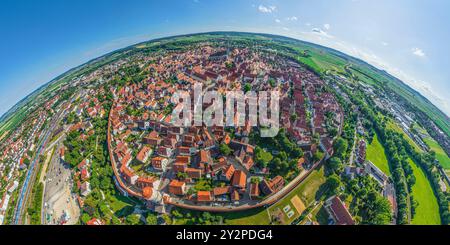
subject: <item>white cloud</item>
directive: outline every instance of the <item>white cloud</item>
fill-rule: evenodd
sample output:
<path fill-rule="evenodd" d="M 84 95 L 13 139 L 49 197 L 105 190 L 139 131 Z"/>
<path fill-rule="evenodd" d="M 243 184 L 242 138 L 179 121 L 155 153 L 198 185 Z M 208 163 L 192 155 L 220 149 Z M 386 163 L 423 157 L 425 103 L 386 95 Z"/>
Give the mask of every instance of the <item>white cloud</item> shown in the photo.
<path fill-rule="evenodd" d="M 412 48 L 411 50 L 413 54 L 419 57 L 425 57 L 425 54 L 423 50 L 419 48 L 415 47 L 416 48 Z"/>
<path fill-rule="evenodd" d="M 324 28 L 327 30 L 329 30 L 331 28 L 330 24 L 324 24 Z"/>
<path fill-rule="evenodd" d="M 292 17 L 287 17 L 286 20 L 289 21 L 296 21 L 299 19 L 295 16 L 290 16 Z"/>
<path fill-rule="evenodd" d="M 279 19 L 275 19 L 275 20 L 276 23 L 280 23 L 282 21 Z"/>
<path fill-rule="evenodd" d="M 289 31 L 290 29 L 286 27 L 281 28 L 285 31 Z"/>
<path fill-rule="evenodd" d="M 313 33 L 323 37 L 332 38 L 334 37 L 332 36 L 323 30 L 319 28 L 313 28 L 312 31 Z"/>
<path fill-rule="evenodd" d="M 381 42 L 381 45 L 386 46 L 390 45 L 386 42 Z"/>
<path fill-rule="evenodd" d="M 275 11 L 276 10 L 276 6 L 269 6 L 259 5 L 258 10 L 263 13 L 271 13 Z"/>

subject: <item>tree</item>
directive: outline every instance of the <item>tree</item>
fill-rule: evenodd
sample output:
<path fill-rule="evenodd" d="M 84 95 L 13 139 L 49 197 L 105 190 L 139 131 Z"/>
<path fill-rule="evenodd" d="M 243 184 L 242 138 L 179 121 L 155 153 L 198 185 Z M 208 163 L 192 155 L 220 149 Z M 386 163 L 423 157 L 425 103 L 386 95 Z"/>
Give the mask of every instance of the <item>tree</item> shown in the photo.
<path fill-rule="evenodd" d="M 343 166 L 342 162 L 339 158 L 335 157 L 331 157 L 327 162 L 328 163 L 327 165 L 332 172 L 338 173 L 342 172 Z"/>
<path fill-rule="evenodd" d="M 146 224 L 149 225 L 157 225 L 157 216 L 151 213 L 148 213 L 147 217 L 146 218 Z"/>
<path fill-rule="evenodd" d="M 231 154 L 232 153 L 232 149 L 226 144 L 225 143 L 221 143 L 219 147 L 220 151 L 222 154 L 227 156 Z"/>
<path fill-rule="evenodd" d="M 131 214 L 127 216 L 126 219 L 127 224 L 134 225 L 140 224 L 138 223 L 140 222 L 139 215 L 135 214 Z"/>
<path fill-rule="evenodd" d="M 334 145 L 334 151 L 337 157 L 341 157 L 342 158 L 347 150 L 348 146 L 348 144 L 347 140 L 343 139 L 344 138 L 339 137 L 336 141 Z"/>
<path fill-rule="evenodd" d="M 377 193 L 375 193 L 375 199 L 371 204 L 367 210 L 368 211 L 368 215 L 367 220 L 369 224 L 380 225 L 390 224 L 392 220 L 392 215 L 391 206 L 388 200 Z"/>
<path fill-rule="evenodd" d="M 337 193 L 338 192 L 338 188 L 341 186 L 341 182 L 338 176 L 334 174 L 333 174 L 326 180 L 325 185 L 328 190 L 328 193 L 331 195 L 333 195 Z"/>
<path fill-rule="evenodd" d="M 256 147 L 255 150 L 255 160 L 259 167 L 264 168 L 266 168 L 271 161 L 272 161 L 273 157 L 271 153 L 267 152 L 259 147 Z"/>
<path fill-rule="evenodd" d="M 27 165 L 31 164 L 30 163 L 30 162 L 29 158 L 24 158 L 23 163 Z"/>
<path fill-rule="evenodd" d="M 332 137 L 336 136 L 338 132 L 338 129 L 335 127 L 333 127 L 329 129 L 329 135 Z"/>
<path fill-rule="evenodd" d="M 313 154 L 313 161 L 315 162 L 320 160 L 320 158 L 321 160 L 324 154 L 322 151 L 318 150 Z"/>
<path fill-rule="evenodd" d="M 271 87 L 275 87 L 276 83 L 276 81 L 272 78 L 270 78 L 269 81 L 268 81 L 271 86 Z"/>
<path fill-rule="evenodd" d="M 81 219 L 82 223 L 86 224 L 90 219 L 91 221 L 91 216 L 90 218 L 89 214 L 85 213 L 83 213 L 81 217 Z"/>
<path fill-rule="evenodd" d="M 244 92 L 246 93 L 250 91 L 251 91 L 252 88 L 250 83 L 246 83 L 244 86 Z"/>
<path fill-rule="evenodd" d="M 118 225 L 122 223 L 121 222 L 119 218 L 117 216 L 113 215 L 112 215 L 111 219 L 111 223 L 114 225 Z"/>
<path fill-rule="evenodd" d="M 293 113 L 293 115 L 292 113 L 290 117 L 291 121 L 296 121 L 298 117 L 299 116 L 295 113 Z"/>
<path fill-rule="evenodd" d="M 295 147 L 292 151 L 291 153 L 294 158 L 298 158 L 303 157 L 304 154 L 301 148 L 297 147 Z"/>

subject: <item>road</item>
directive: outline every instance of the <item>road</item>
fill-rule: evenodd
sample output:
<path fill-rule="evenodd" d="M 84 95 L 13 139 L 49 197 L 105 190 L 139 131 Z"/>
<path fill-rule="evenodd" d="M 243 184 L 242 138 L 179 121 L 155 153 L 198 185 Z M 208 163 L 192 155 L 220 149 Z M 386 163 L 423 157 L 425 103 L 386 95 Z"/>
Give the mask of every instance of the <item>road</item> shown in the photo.
<path fill-rule="evenodd" d="M 17 224 L 22 224 L 22 219 L 26 205 L 25 205 L 28 201 L 31 190 L 35 181 L 35 178 L 39 169 L 37 166 L 39 162 L 39 156 L 43 154 L 46 148 L 46 146 L 49 140 L 50 136 L 58 123 L 61 117 L 66 114 L 61 110 L 56 117 L 54 115 L 49 127 L 45 131 L 44 135 L 41 140 L 34 157 L 30 164 L 30 167 L 28 171 L 22 187 L 20 190 L 17 204 L 15 208 L 14 213 L 12 224 L 19 225 Z"/>
<path fill-rule="evenodd" d="M 357 142 L 357 135 L 356 128 L 354 134 L 354 139 L 351 152 L 349 159 L 348 165 L 351 166 L 353 166 L 355 151 L 356 146 Z"/>

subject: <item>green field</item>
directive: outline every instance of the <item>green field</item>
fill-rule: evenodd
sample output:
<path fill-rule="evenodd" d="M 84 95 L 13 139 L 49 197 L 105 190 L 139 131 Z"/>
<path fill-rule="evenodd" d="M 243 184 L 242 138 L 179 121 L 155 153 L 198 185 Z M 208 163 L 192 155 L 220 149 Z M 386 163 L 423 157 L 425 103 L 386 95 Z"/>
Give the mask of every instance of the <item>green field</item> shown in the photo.
<path fill-rule="evenodd" d="M 290 218 L 288 219 L 286 215 L 285 216 L 287 225 L 288 224 L 299 217 L 300 215 L 294 207 L 291 200 L 295 195 L 298 195 L 306 207 L 307 207 L 317 200 L 320 195 L 318 192 L 323 183 L 325 183 L 326 179 L 324 175 L 324 168 L 322 167 L 318 170 L 314 170 L 303 182 L 284 198 L 269 208 L 269 212 L 272 213 L 278 210 L 279 211 L 283 212 L 283 208 L 288 205 L 290 205 L 295 214 Z"/>
<path fill-rule="evenodd" d="M 415 163 L 409 158 L 409 162 L 413 169 L 414 176 L 416 177 L 416 182 L 412 188 L 412 192 L 414 199 L 419 203 L 416 209 L 416 213 L 411 223 L 415 225 L 434 225 L 441 224 L 441 221 L 439 212 L 439 208 L 436 196 L 435 196 L 432 188 L 423 170 Z"/>
<path fill-rule="evenodd" d="M 387 175 L 390 176 L 391 174 L 387 158 L 386 157 L 384 148 L 379 141 L 378 138 L 377 134 L 375 134 L 372 143 L 368 145 L 366 152 L 366 159 L 372 162 L 373 163 L 382 171 Z"/>
<path fill-rule="evenodd" d="M 421 153 L 423 152 L 422 148 L 421 148 L 416 144 L 414 140 L 413 140 L 405 133 L 401 127 L 391 120 L 389 120 L 387 124 L 387 128 L 395 131 L 402 134 L 408 143 L 417 151 Z"/>
<path fill-rule="evenodd" d="M 127 197 L 119 195 L 114 195 L 109 198 L 109 203 L 108 203 L 111 209 L 114 213 L 118 212 L 123 209 L 129 207 L 134 207 L 134 204 L 132 200 L 131 200 Z"/>
<path fill-rule="evenodd" d="M 450 171 L 450 159 L 444 150 L 439 144 L 439 143 L 430 136 L 426 130 L 419 125 L 418 124 L 414 124 L 414 129 L 418 131 L 419 133 L 423 135 L 422 137 L 425 144 L 427 144 L 430 149 L 436 153 L 436 158 L 446 171 Z"/>
<path fill-rule="evenodd" d="M 214 215 L 223 217 L 225 225 L 269 225 L 270 221 L 268 213 L 265 208 L 256 208 L 258 209 L 253 209 L 245 211 L 240 212 L 220 213 Z M 180 218 L 174 219 L 174 225 L 188 225 L 192 222 L 190 218 L 182 217 L 184 218 Z M 203 213 L 202 212 L 196 211 L 188 211 L 184 210 L 183 213 L 189 213 L 193 216 L 200 215 Z"/>
<path fill-rule="evenodd" d="M 435 140 L 430 137 L 428 137 L 424 139 L 424 141 L 430 148 L 430 149 L 436 153 L 436 158 L 439 162 L 443 168 L 448 169 L 446 170 L 450 169 L 450 159 L 442 148 Z"/>
<path fill-rule="evenodd" d="M 259 208 L 261 209 L 254 209 L 242 212 L 228 213 L 222 215 L 225 219 L 225 224 L 230 225 L 269 225 L 270 223 L 270 219 L 267 210 L 263 208 Z"/>

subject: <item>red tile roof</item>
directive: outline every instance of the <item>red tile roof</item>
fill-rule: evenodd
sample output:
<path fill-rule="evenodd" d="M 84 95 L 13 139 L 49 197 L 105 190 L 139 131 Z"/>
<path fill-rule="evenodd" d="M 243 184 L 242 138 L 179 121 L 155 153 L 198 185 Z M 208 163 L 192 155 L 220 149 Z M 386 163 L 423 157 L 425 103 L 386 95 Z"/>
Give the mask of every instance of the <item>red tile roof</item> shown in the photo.
<path fill-rule="evenodd" d="M 254 183 L 251 183 L 250 188 L 250 196 L 255 197 L 259 196 L 259 192 L 260 193 L 258 184 Z"/>
<path fill-rule="evenodd" d="M 145 189 L 144 187 L 142 191 L 143 193 L 143 197 L 147 199 L 151 197 L 153 193 L 153 191 L 152 187 L 145 187 Z"/>
<path fill-rule="evenodd" d="M 212 197 L 211 192 L 209 191 L 198 191 L 197 196 L 197 201 L 202 202 L 209 202 L 213 200 Z"/>
<path fill-rule="evenodd" d="M 215 187 L 213 190 L 213 192 L 214 196 L 223 195 L 229 193 L 230 193 L 231 187 L 229 186 L 225 187 Z"/>
<path fill-rule="evenodd" d="M 351 215 L 346 207 L 339 197 L 335 196 L 331 201 L 331 205 L 330 207 L 333 213 L 335 218 L 338 225 L 354 225 L 355 223 Z"/>
<path fill-rule="evenodd" d="M 176 180 L 175 179 L 171 181 L 169 185 L 169 191 L 171 194 L 178 195 L 183 195 L 184 193 L 185 182 Z"/>
<path fill-rule="evenodd" d="M 232 177 L 235 171 L 235 169 L 233 165 L 229 165 L 225 171 L 224 174 L 227 179 L 227 180 L 231 180 Z"/>
<path fill-rule="evenodd" d="M 233 176 L 232 182 L 233 186 L 241 188 L 245 188 L 246 186 L 247 178 L 246 180 L 246 175 L 243 171 L 239 170 L 236 170 Z"/>
<path fill-rule="evenodd" d="M 146 146 L 144 146 L 137 155 L 136 159 L 141 162 L 144 162 L 145 158 L 147 158 L 149 153 L 151 149 L 150 147 Z"/>

